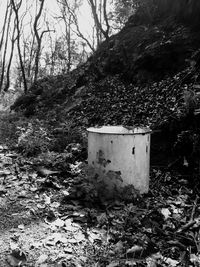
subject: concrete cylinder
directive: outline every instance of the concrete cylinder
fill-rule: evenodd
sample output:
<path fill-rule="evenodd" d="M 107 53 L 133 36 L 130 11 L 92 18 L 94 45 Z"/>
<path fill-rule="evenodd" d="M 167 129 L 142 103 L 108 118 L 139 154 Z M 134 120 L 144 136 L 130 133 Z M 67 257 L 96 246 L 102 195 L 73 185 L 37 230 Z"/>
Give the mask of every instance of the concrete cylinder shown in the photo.
<path fill-rule="evenodd" d="M 111 187 L 119 186 L 132 185 L 141 193 L 147 193 L 149 188 L 150 151 L 150 136 L 151 130 L 148 128 L 137 128 L 129 129 L 122 126 L 104 126 L 100 128 L 91 128 L 87 129 L 88 133 L 88 165 L 94 168 L 97 173 L 103 173 L 103 176 L 107 185 Z"/>

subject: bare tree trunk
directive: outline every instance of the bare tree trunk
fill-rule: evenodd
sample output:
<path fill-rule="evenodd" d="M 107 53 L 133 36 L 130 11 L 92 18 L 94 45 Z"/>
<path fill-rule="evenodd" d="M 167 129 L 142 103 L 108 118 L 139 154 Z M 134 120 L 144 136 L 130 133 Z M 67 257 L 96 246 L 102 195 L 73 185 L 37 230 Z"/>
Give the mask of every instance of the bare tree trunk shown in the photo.
<path fill-rule="evenodd" d="M 37 49 L 35 59 L 35 69 L 34 82 L 38 81 L 37 80 L 39 68 L 39 64 L 41 49 L 42 36 L 43 35 L 39 36 L 38 30 L 37 28 L 39 19 L 42 13 L 42 12 L 44 5 L 44 0 L 40 0 L 41 3 L 39 9 L 38 13 L 35 18 L 34 25 L 34 32 L 36 37 L 37 43 Z"/>
<path fill-rule="evenodd" d="M 106 24 L 106 28 L 105 31 L 101 22 L 101 18 L 98 15 L 98 13 L 96 1 L 94 3 L 94 0 L 88 0 L 89 4 L 90 4 L 94 20 L 96 28 L 97 36 L 97 42 L 100 43 L 101 41 L 101 35 L 102 33 L 107 42 L 109 39 L 109 34 L 110 26 L 108 21 L 107 10 L 106 12 L 107 5 L 106 7 L 107 1 L 108 0 L 103 0 L 103 7 L 100 7 L 100 9 L 103 8 L 104 20 Z"/>
<path fill-rule="evenodd" d="M 68 19 L 68 30 L 66 34 L 67 34 L 67 47 L 68 45 L 67 49 L 68 57 L 67 69 L 67 73 L 69 73 L 71 69 L 71 25 L 72 21 L 71 18 L 71 14 Z"/>
<path fill-rule="evenodd" d="M 31 15 L 30 27 L 31 31 L 32 42 L 31 40 L 30 47 L 29 56 L 27 70 L 27 76 L 30 83 L 31 85 L 33 81 L 33 63 L 35 56 L 35 48 L 34 50 L 35 38 L 34 29 L 32 29 L 32 23 L 33 19 Z"/>
<path fill-rule="evenodd" d="M 94 45 L 89 42 L 88 38 L 85 37 L 81 31 L 78 23 L 78 19 L 77 16 L 73 10 L 71 9 L 67 0 L 64 0 L 65 4 L 67 8 L 67 10 L 71 15 L 73 19 L 73 21 L 76 27 L 76 31 L 74 31 L 76 35 L 84 40 L 87 44 L 93 53 L 95 50 Z"/>
<path fill-rule="evenodd" d="M 3 43 L 5 31 L 6 27 L 7 19 L 9 8 L 9 3 L 7 3 L 6 11 L 4 19 L 2 31 L 0 43 L 0 51 L 1 51 Z"/>
<path fill-rule="evenodd" d="M 33 39 L 32 40 L 30 53 L 29 58 L 29 62 L 27 71 L 27 75 L 31 83 L 32 83 L 33 79 L 33 76 L 31 76 L 31 72 L 32 62 L 34 58 L 35 53 L 34 52 L 35 35 L 33 35 Z"/>
<path fill-rule="evenodd" d="M 104 18 L 106 25 L 106 32 L 105 30 L 106 36 L 105 37 L 106 39 L 109 38 L 109 33 L 110 27 L 107 14 L 107 0 L 104 0 L 103 3 L 103 10 Z"/>
<path fill-rule="evenodd" d="M 10 69 L 13 57 L 14 48 L 15 42 L 17 38 L 15 38 L 15 34 L 16 28 L 14 25 L 11 41 L 12 45 L 11 46 L 11 52 L 8 64 L 6 75 L 6 83 L 4 89 L 5 92 L 9 89 L 10 85 Z"/>
<path fill-rule="evenodd" d="M 17 5 L 16 5 L 14 0 L 11 0 L 11 1 L 16 18 L 17 35 L 17 43 L 18 53 L 20 64 L 20 66 L 22 74 L 24 88 L 24 92 L 27 93 L 28 90 L 27 85 L 26 79 L 25 70 L 23 63 L 22 54 L 21 55 L 20 40 L 20 26 L 19 17 L 19 13 L 18 13 L 22 3 L 22 0 L 20 0 L 19 4 Z"/>
<path fill-rule="evenodd" d="M 101 42 L 100 30 L 99 27 L 98 23 L 97 8 L 97 0 L 95 0 L 94 4 L 93 5 L 92 10 L 94 21 L 95 26 L 96 30 L 97 48 Z M 96 14 L 97 20 L 95 18 L 94 12 Z"/>
<path fill-rule="evenodd" d="M 102 8 L 103 4 L 102 6 L 102 0 L 100 0 L 98 8 L 99 14 L 99 21 L 102 26 L 103 21 L 102 14 Z M 103 38 L 102 33 L 99 29 L 100 44 L 101 43 Z"/>
<path fill-rule="evenodd" d="M 53 42 L 51 34 L 49 34 L 50 41 L 51 55 L 51 62 L 50 71 L 50 75 L 53 75 L 54 74 L 55 66 L 55 46 L 53 46 Z"/>
<path fill-rule="evenodd" d="M 44 34 L 51 31 L 52 30 L 47 29 L 47 30 L 42 31 L 40 35 L 39 34 L 37 27 L 38 26 L 38 22 L 41 16 L 44 5 L 44 1 L 46 0 L 38 0 L 41 2 L 40 5 L 39 10 L 35 18 L 34 25 L 34 31 L 37 43 L 37 47 L 35 59 L 35 67 L 34 82 L 36 82 L 38 78 L 39 66 L 40 59 L 41 53 L 42 42 L 43 36 Z"/>
<path fill-rule="evenodd" d="M 72 13 L 73 12 L 69 12 L 69 10 L 71 10 L 68 4 L 67 0 L 64 0 L 65 4 L 65 5 L 62 2 L 62 7 L 61 11 L 62 13 L 62 17 L 64 21 L 65 25 L 65 36 L 67 44 L 67 60 L 68 58 L 67 67 L 67 73 L 69 73 L 71 69 L 71 37 L 71 36 L 72 16 L 73 18 Z M 67 14 L 65 6 L 66 6 L 69 13 L 70 14 Z"/>
<path fill-rule="evenodd" d="M 4 49 L 3 58 L 1 73 L 0 84 L 0 92 L 2 89 L 4 79 L 5 71 L 6 58 L 7 50 L 8 42 L 9 32 L 11 19 L 12 13 L 12 7 L 10 7 L 10 11 L 8 19 L 7 27 L 6 32 L 6 36 Z"/>

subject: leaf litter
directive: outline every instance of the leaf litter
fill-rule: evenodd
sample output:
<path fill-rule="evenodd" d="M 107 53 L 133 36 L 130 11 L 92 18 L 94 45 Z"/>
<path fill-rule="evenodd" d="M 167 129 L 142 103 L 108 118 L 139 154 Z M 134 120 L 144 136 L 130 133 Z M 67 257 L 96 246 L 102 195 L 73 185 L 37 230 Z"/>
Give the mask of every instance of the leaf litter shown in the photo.
<path fill-rule="evenodd" d="M 114 199 L 105 198 L 103 188 L 95 186 L 94 172 L 87 170 L 86 165 L 81 162 L 73 162 L 68 168 L 66 173 L 62 170 L 57 170 L 55 165 L 45 166 L 45 175 L 40 175 L 33 160 L 23 158 L 8 149 L 0 148 L 1 171 L 0 176 L 0 231 L 1 239 L 0 254 L 1 266 L 94 266 L 98 267 L 105 266 L 115 267 L 126 266 L 200 266 L 200 209 L 198 193 L 196 189 L 189 186 L 185 181 L 175 174 L 156 169 L 151 172 L 150 189 L 148 194 L 140 196 L 138 192 L 132 188 L 125 188 L 126 192 L 117 192 Z"/>

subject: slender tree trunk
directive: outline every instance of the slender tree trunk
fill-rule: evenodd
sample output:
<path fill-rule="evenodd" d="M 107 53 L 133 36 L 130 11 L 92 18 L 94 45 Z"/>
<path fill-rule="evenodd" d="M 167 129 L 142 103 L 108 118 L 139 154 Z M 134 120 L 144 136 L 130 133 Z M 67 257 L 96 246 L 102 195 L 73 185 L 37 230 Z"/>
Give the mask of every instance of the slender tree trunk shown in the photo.
<path fill-rule="evenodd" d="M 11 0 L 11 1 L 16 18 L 17 35 L 17 45 L 18 53 L 20 64 L 20 66 L 22 74 L 24 88 L 24 92 L 27 93 L 27 91 L 28 91 L 26 78 L 24 64 L 23 66 L 23 61 L 21 52 L 20 43 L 20 27 L 19 16 L 18 12 L 22 3 L 22 0 L 20 0 L 19 5 L 18 3 L 17 7 L 14 0 Z"/>
<path fill-rule="evenodd" d="M 38 77 L 39 65 L 40 56 L 41 50 L 41 46 L 42 36 L 43 35 L 39 36 L 38 30 L 37 28 L 39 19 L 41 16 L 44 5 L 44 0 L 40 0 L 41 3 L 39 9 L 38 13 L 35 18 L 34 25 L 34 31 L 37 43 L 37 49 L 35 59 L 35 67 L 34 82 L 36 82 Z"/>
<path fill-rule="evenodd" d="M 106 25 L 106 30 L 104 35 L 107 41 L 109 38 L 109 33 L 110 27 L 108 19 L 107 10 L 107 0 L 103 0 L 103 14 Z"/>
<path fill-rule="evenodd" d="M 71 69 L 71 15 L 70 15 L 68 20 L 68 24 L 67 39 L 67 48 L 68 58 L 67 69 L 67 73 L 69 73 Z"/>
<path fill-rule="evenodd" d="M 11 19 L 12 13 L 12 9 L 10 6 L 10 11 L 8 19 L 7 27 L 6 32 L 6 37 L 4 49 L 3 58 L 1 73 L 0 84 L 0 90 L 1 92 L 2 88 L 4 80 L 5 71 L 6 57 L 7 51 L 8 41 L 10 26 Z"/>
<path fill-rule="evenodd" d="M 32 83 L 33 77 L 31 77 L 31 72 L 32 62 L 34 58 L 34 47 L 35 39 L 35 35 L 33 35 L 33 39 L 32 41 L 30 53 L 29 58 L 28 68 L 27 71 L 27 75 L 31 83 Z"/>
<path fill-rule="evenodd" d="M 90 5 L 94 5 L 92 7 L 92 11 L 94 19 L 94 20 L 96 31 L 97 47 L 98 47 L 101 42 L 100 34 L 99 34 L 100 32 L 98 23 L 97 19 L 98 21 L 97 12 L 97 0 L 95 0 L 94 4 L 92 4 Z M 90 2 L 92 3 L 92 1 Z M 96 19 L 95 17 L 96 15 Z"/>
<path fill-rule="evenodd" d="M 97 44 L 100 44 L 102 36 L 103 35 L 107 42 L 109 39 L 109 31 L 110 27 L 107 14 L 106 7 L 107 9 L 106 3 L 107 5 L 107 0 L 103 0 L 103 7 L 101 5 L 100 9 L 103 8 L 104 21 L 105 21 L 106 25 L 106 29 L 104 30 L 101 20 L 100 16 L 98 16 L 98 12 L 97 7 L 96 0 L 88 0 L 89 4 L 90 4 L 93 16 L 96 29 L 97 35 Z M 101 11 L 100 14 L 101 16 Z"/>
<path fill-rule="evenodd" d="M 3 25 L 1 37 L 0 44 L 0 51 L 1 51 L 3 43 L 5 31 L 6 27 L 7 19 L 9 8 L 9 3 L 7 3 L 7 6 L 5 15 Z"/>
<path fill-rule="evenodd" d="M 75 13 L 75 11 L 71 9 L 69 4 L 67 0 L 63 0 L 65 1 L 66 8 L 67 6 L 67 11 L 69 12 L 73 19 L 74 25 L 75 23 L 76 29 L 75 34 L 79 37 L 83 39 L 87 44 L 93 53 L 95 51 L 94 44 L 91 44 L 89 40 L 84 36 L 80 29 L 77 16 Z"/>
<path fill-rule="evenodd" d="M 71 34 L 72 18 L 72 12 L 68 11 L 71 10 L 68 4 L 67 0 L 65 0 L 65 5 L 63 5 L 62 10 L 62 16 L 65 23 L 65 35 L 67 46 L 67 61 L 68 59 L 67 66 L 67 73 L 69 73 L 71 68 Z M 65 6 L 67 7 L 67 11 L 69 12 L 69 15 L 67 14 Z"/>
<path fill-rule="evenodd" d="M 53 75 L 54 74 L 55 62 L 55 46 L 54 48 L 52 38 L 50 33 L 49 35 L 50 41 L 51 55 L 51 60 L 50 71 L 50 75 Z"/>
<path fill-rule="evenodd" d="M 6 83 L 4 89 L 4 91 L 7 91 L 9 89 L 10 85 L 10 70 L 13 57 L 14 48 L 15 42 L 16 41 L 15 34 L 16 29 L 14 26 L 13 30 L 11 42 L 12 43 L 11 48 L 11 52 L 8 64 L 6 75 Z"/>
<path fill-rule="evenodd" d="M 39 35 L 37 27 L 38 26 L 38 22 L 41 16 L 44 5 L 44 1 L 46 0 L 40 0 L 41 3 L 39 9 L 38 13 L 35 18 L 34 25 L 34 31 L 37 43 L 37 47 L 35 59 L 35 67 L 34 82 L 36 82 L 38 78 L 39 66 L 40 59 L 41 53 L 42 43 L 43 35 L 46 33 L 52 31 L 48 29 L 41 32 L 41 34 Z"/>

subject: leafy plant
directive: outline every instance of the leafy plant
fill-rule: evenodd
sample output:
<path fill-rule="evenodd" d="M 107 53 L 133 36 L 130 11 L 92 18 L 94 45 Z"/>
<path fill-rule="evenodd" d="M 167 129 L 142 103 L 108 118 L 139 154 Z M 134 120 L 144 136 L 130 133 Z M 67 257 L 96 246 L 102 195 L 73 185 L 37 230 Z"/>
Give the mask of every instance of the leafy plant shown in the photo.
<path fill-rule="evenodd" d="M 19 135 L 18 139 L 17 146 L 20 152 L 27 156 L 34 156 L 40 153 L 48 151 L 51 145 L 51 143 L 52 139 L 50 138 L 49 134 L 46 129 L 42 126 L 40 121 L 36 119 L 36 121 L 29 122 L 27 126 L 23 127 L 18 126 L 18 135 Z"/>
<path fill-rule="evenodd" d="M 1 142 L 8 145 L 12 147 L 15 147 L 18 137 L 18 131 L 17 127 L 20 125 L 25 124 L 26 122 L 25 118 L 19 113 L 17 114 L 12 114 L 5 112 L 3 115 L 1 112 L 0 125 L 0 138 Z"/>
<path fill-rule="evenodd" d="M 65 172 L 70 169 L 73 170 L 72 165 L 77 163 L 78 160 L 82 160 L 83 158 L 81 157 L 85 157 L 86 159 L 86 154 L 82 146 L 78 143 L 72 143 L 68 145 L 64 151 L 65 152 L 60 153 L 53 151 L 49 151 L 42 153 L 35 159 L 35 163 L 37 164 L 41 164 L 44 166 L 53 168 L 57 170 L 60 170 Z M 83 154 L 84 151 L 84 156 Z"/>
<path fill-rule="evenodd" d="M 71 121 L 66 121 L 65 123 L 61 123 L 59 128 L 55 128 L 53 131 L 54 137 L 53 145 L 52 149 L 57 152 L 63 152 L 68 145 L 74 143 L 81 143 L 81 145 L 84 141 L 83 130 L 79 127 L 74 127 L 73 122 Z"/>
<path fill-rule="evenodd" d="M 121 176 L 119 172 L 111 171 L 105 172 L 101 171 L 97 171 L 96 169 L 89 166 L 82 165 L 81 168 L 82 168 L 80 176 L 84 182 L 82 183 L 86 185 L 82 188 L 84 188 L 84 192 L 87 191 L 86 195 L 87 199 L 93 202 L 97 201 L 97 199 L 103 204 L 104 202 L 116 200 L 121 200 L 127 202 L 127 203 L 139 201 L 137 200 L 140 199 L 140 195 L 138 191 L 131 185 L 123 186 L 122 183 L 123 182 Z"/>

